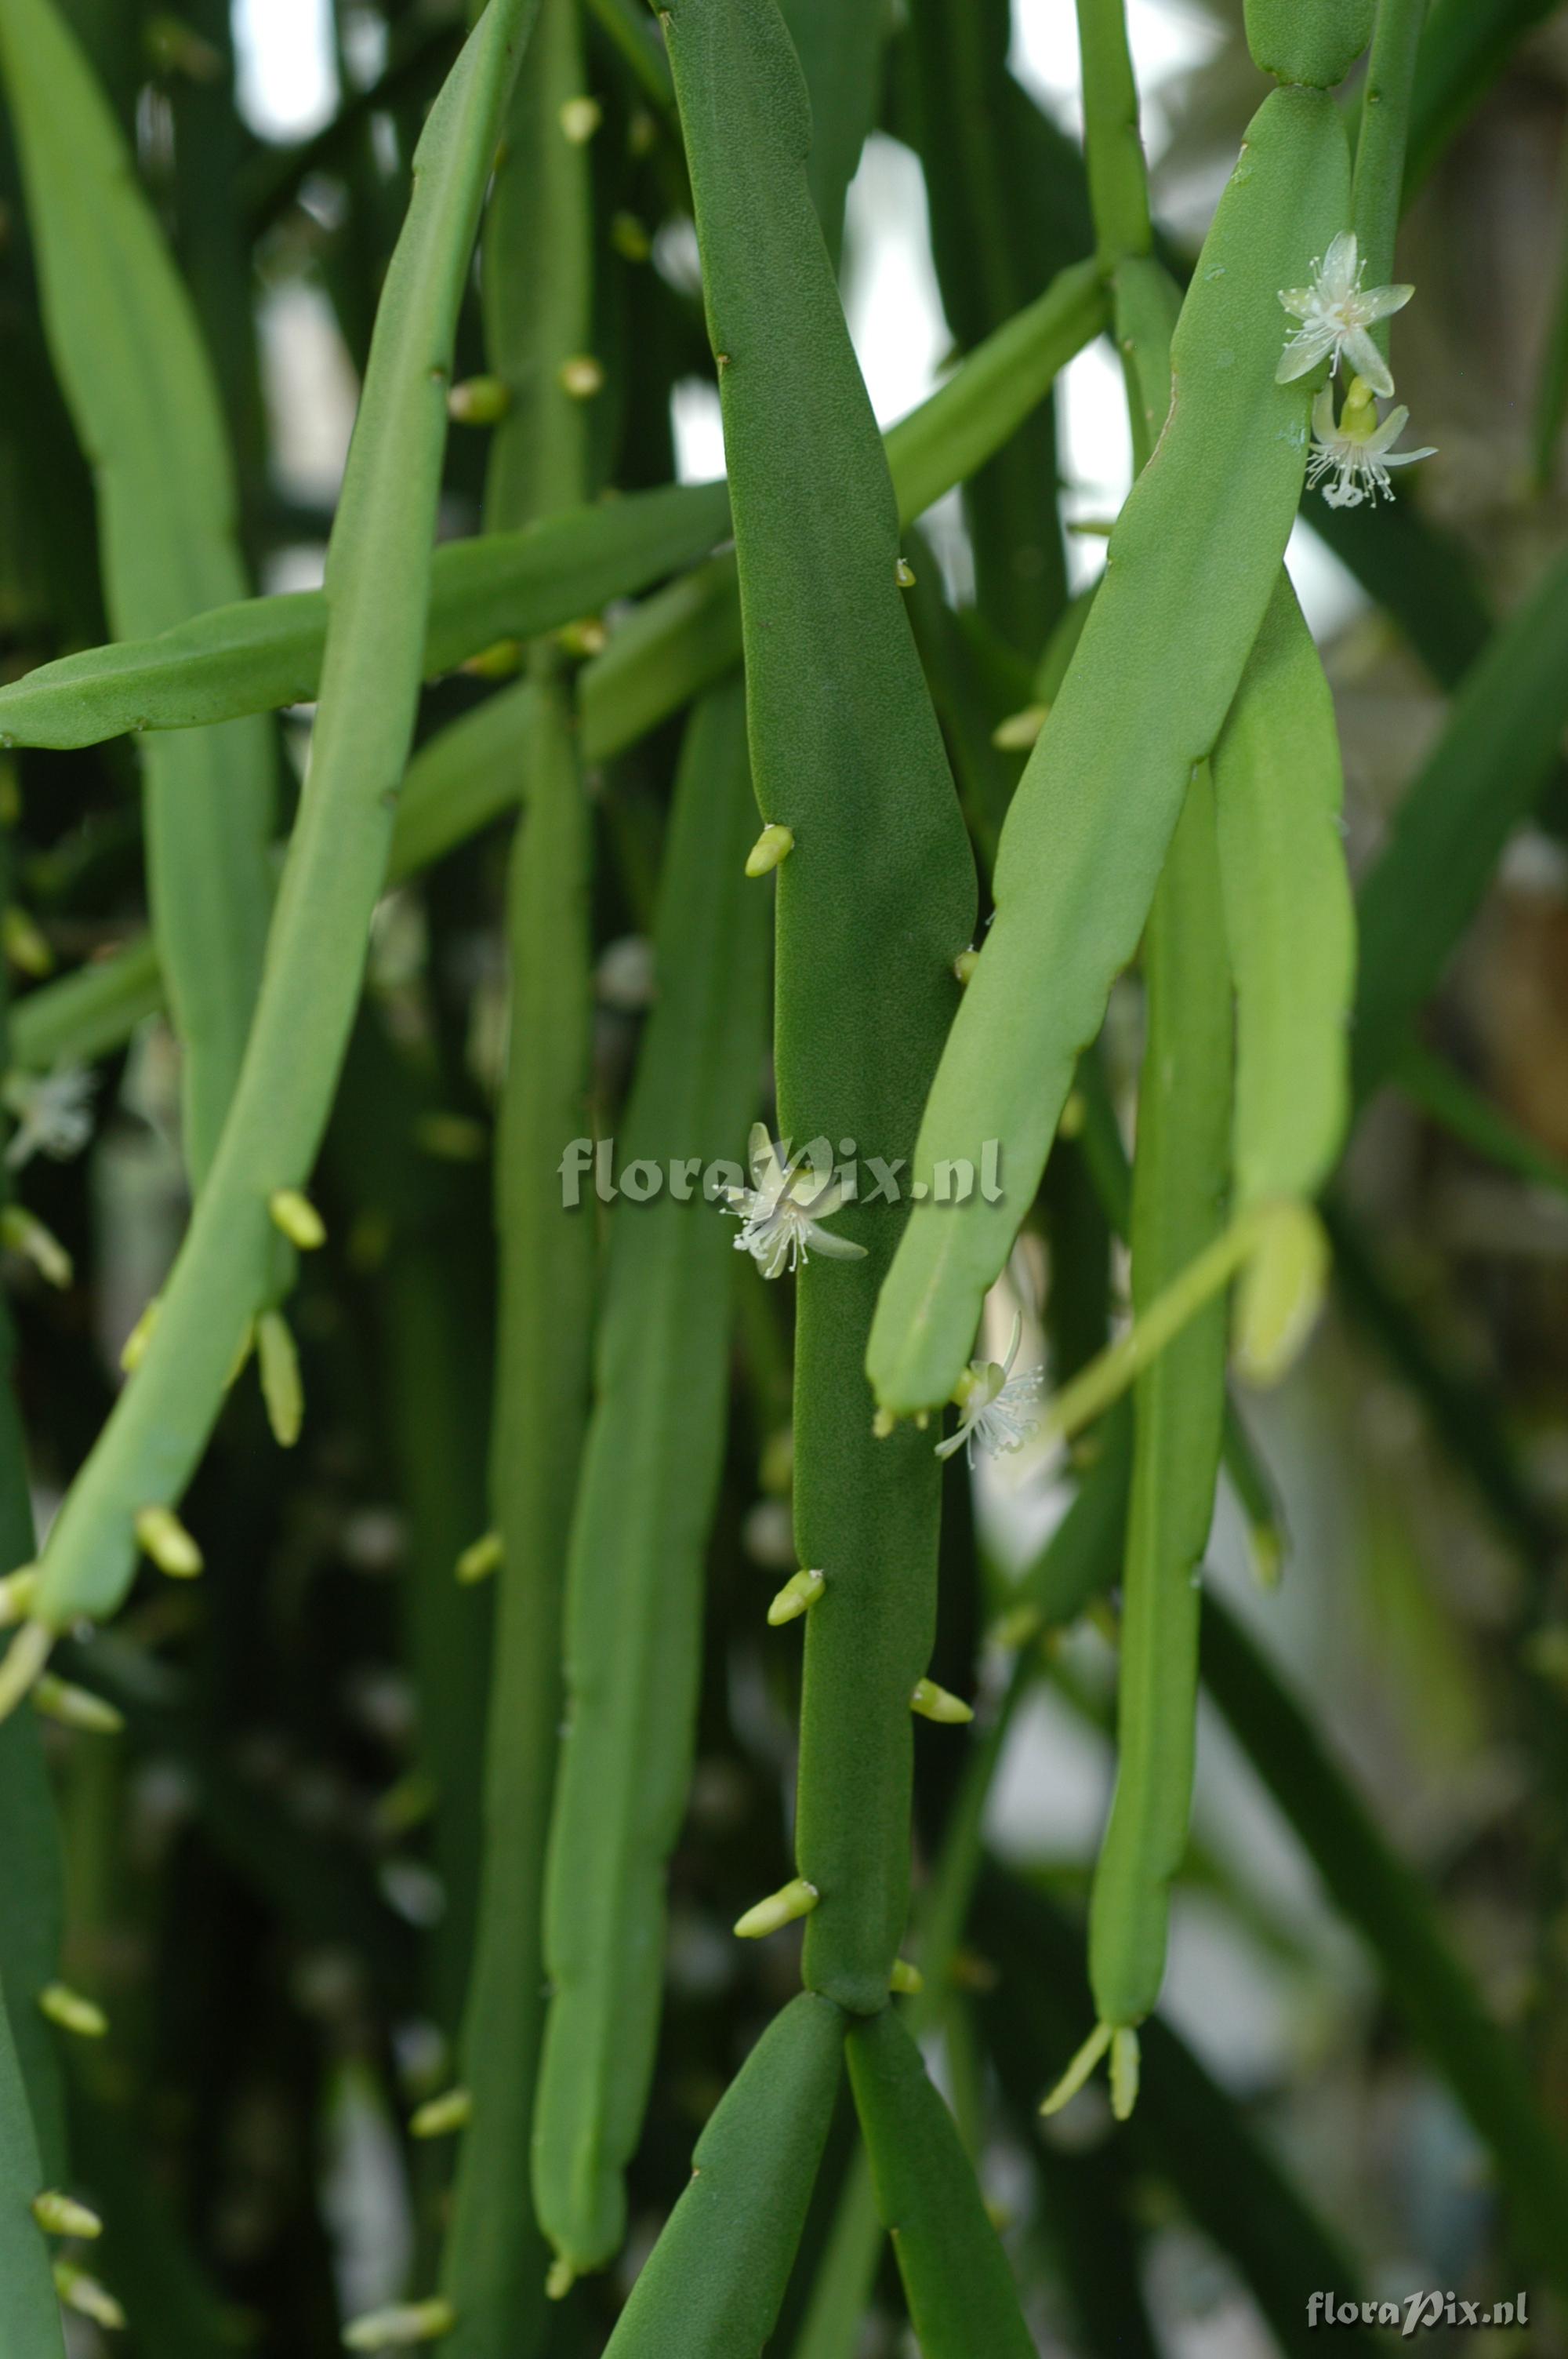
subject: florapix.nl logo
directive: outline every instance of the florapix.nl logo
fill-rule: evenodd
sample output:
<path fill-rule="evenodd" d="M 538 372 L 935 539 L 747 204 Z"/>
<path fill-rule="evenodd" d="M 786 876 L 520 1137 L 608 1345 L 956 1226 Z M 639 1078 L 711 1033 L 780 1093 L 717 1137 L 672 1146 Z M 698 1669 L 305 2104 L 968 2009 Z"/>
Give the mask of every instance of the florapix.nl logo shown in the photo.
<path fill-rule="evenodd" d="M 783 1172 L 816 1174 L 820 1186 L 835 1185 L 839 1203 L 874 1204 L 927 1201 L 955 1206 L 977 1200 L 994 1205 L 1002 1199 L 1000 1141 L 983 1142 L 978 1158 L 956 1158 L 936 1161 L 928 1179 L 909 1177 L 908 1158 L 861 1154 L 853 1138 L 834 1143 L 821 1136 L 796 1148 L 786 1139 L 774 1149 Z M 589 1194 L 606 1205 L 622 1198 L 636 1205 L 666 1197 L 676 1201 L 727 1205 L 747 1190 L 749 1177 L 740 1163 L 726 1158 L 682 1158 L 619 1159 L 615 1138 L 581 1136 L 568 1142 L 557 1165 L 564 1209 L 577 1210 Z"/>

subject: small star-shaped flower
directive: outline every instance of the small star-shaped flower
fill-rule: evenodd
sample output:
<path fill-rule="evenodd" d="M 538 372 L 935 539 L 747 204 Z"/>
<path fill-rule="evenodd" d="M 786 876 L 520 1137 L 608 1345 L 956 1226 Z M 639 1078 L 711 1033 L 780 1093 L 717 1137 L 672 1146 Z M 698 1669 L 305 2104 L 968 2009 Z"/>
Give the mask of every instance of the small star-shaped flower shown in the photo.
<path fill-rule="evenodd" d="M 1400 404 L 1379 426 L 1372 387 L 1364 377 L 1354 378 L 1336 423 L 1332 386 L 1325 386 L 1317 397 L 1313 411 L 1313 442 L 1306 473 L 1309 485 L 1323 485 L 1325 503 L 1334 507 L 1353 507 L 1381 493 L 1386 499 L 1393 497 L 1389 470 L 1435 455 L 1433 447 L 1398 452 L 1391 448 L 1408 424 L 1409 408 Z"/>
<path fill-rule="evenodd" d="M 734 1242 L 736 1250 L 751 1253 L 764 1277 L 772 1279 L 808 1260 L 812 1251 L 835 1259 L 864 1258 L 866 1247 L 833 1234 L 821 1226 L 842 1208 L 846 1192 L 831 1166 L 824 1172 L 802 1156 L 783 1159 L 764 1124 L 752 1126 L 748 1149 L 753 1187 L 727 1190 L 728 1210 L 743 1223 Z"/>
<path fill-rule="evenodd" d="M 1342 353 L 1377 394 L 1389 398 L 1395 391 L 1393 378 L 1369 332 L 1374 324 L 1403 308 L 1415 291 L 1411 285 L 1390 285 L 1368 290 L 1362 288 L 1357 238 L 1353 233 L 1342 233 L 1334 239 L 1324 260 L 1314 263 L 1314 279 L 1310 287 L 1281 289 L 1279 298 L 1286 310 L 1301 323 L 1287 342 L 1276 373 L 1277 382 L 1289 383 L 1306 375 L 1326 357 L 1332 356 L 1331 374 L 1337 371 Z"/>
<path fill-rule="evenodd" d="M 17 1117 L 17 1127 L 5 1151 L 5 1162 L 12 1170 L 21 1168 L 37 1151 L 61 1161 L 74 1156 L 86 1145 L 92 1129 L 92 1102 L 97 1077 L 81 1066 L 64 1066 L 47 1076 L 16 1074 L 6 1079 L 3 1103 Z"/>
<path fill-rule="evenodd" d="M 993 1456 L 1020 1448 L 1039 1421 L 1033 1411 L 1041 1394 L 1044 1375 L 1038 1369 L 1015 1377 L 1011 1374 L 1022 1337 L 1022 1320 L 1016 1314 L 1009 1348 L 1002 1364 L 972 1362 L 952 1396 L 960 1411 L 960 1420 L 954 1433 L 935 1446 L 935 1455 L 945 1459 L 965 1447 L 968 1464 L 973 1465 L 975 1441 Z"/>

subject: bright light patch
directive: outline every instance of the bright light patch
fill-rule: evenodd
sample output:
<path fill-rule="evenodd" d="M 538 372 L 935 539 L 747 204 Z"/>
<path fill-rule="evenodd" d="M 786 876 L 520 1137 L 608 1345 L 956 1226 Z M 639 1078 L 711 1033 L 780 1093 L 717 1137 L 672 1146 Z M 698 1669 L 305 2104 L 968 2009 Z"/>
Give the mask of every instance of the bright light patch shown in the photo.
<path fill-rule="evenodd" d="M 233 27 L 237 64 L 237 98 L 242 115 L 259 136 L 282 143 L 310 136 L 331 117 L 338 104 L 339 88 L 332 38 L 330 0 L 234 0 Z"/>

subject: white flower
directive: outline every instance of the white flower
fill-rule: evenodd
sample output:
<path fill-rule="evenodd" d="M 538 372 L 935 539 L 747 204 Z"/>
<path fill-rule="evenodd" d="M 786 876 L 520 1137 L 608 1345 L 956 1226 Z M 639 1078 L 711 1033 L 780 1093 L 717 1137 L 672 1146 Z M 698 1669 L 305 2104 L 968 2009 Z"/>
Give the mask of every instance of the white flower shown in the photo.
<path fill-rule="evenodd" d="M 748 1150 L 753 1187 L 727 1190 L 728 1209 L 743 1223 L 734 1248 L 751 1254 L 765 1277 L 772 1279 L 808 1260 L 811 1250 L 836 1259 L 863 1258 L 867 1248 L 830 1234 L 821 1225 L 842 1209 L 846 1191 L 830 1165 L 826 1173 L 800 1156 L 784 1162 L 763 1124 L 757 1123 L 752 1129 Z"/>
<path fill-rule="evenodd" d="M 1281 385 L 1304 375 L 1332 354 L 1331 375 L 1337 370 L 1342 353 L 1379 395 L 1390 398 L 1395 390 L 1392 376 L 1369 332 L 1375 323 L 1403 308 L 1415 291 L 1411 285 L 1390 285 L 1369 290 L 1361 288 L 1357 238 L 1351 232 L 1336 235 L 1322 263 L 1314 260 L 1312 286 L 1280 290 L 1280 301 L 1301 325 L 1287 342 L 1275 375 Z"/>
<path fill-rule="evenodd" d="M 91 1105 L 96 1077 L 82 1066 L 66 1066 L 45 1077 L 13 1073 L 4 1084 L 4 1103 L 17 1118 L 18 1126 L 6 1149 L 5 1162 L 13 1169 L 20 1168 L 38 1151 L 56 1159 L 67 1159 L 83 1148 L 93 1127 Z"/>
<path fill-rule="evenodd" d="M 960 1422 L 953 1434 L 935 1447 L 937 1457 L 946 1459 L 965 1446 L 968 1463 L 973 1465 L 975 1440 L 993 1456 L 1019 1449 L 1039 1421 L 1032 1412 L 1041 1395 L 1043 1374 L 1039 1369 L 1016 1377 L 1011 1375 L 1022 1338 L 1022 1319 L 1016 1315 L 1006 1357 L 1002 1364 L 972 1362 L 955 1389 L 954 1399 L 960 1411 Z"/>
<path fill-rule="evenodd" d="M 1389 469 L 1435 455 L 1433 447 L 1399 452 L 1390 449 L 1408 423 L 1409 408 L 1399 405 L 1379 426 L 1372 387 L 1364 377 L 1354 378 L 1336 424 L 1332 386 L 1325 386 L 1314 403 L 1313 416 L 1314 440 L 1308 462 L 1308 484 L 1324 486 L 1325 501 L 1333 507 L 1353 507 L 1381 492 L 1386 498 L 1393 497 Z"/>

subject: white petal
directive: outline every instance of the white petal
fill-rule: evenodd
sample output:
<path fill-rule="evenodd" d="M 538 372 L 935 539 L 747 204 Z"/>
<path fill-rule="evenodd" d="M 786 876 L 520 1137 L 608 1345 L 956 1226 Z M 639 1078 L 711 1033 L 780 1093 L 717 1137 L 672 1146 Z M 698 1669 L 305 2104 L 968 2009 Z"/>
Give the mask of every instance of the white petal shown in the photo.
<path fill-rule="evenodd" d="M 843 1184 L 831 1170 L 822 1171 L 818 1166 L 807 1165 L 793 1178 L 790 1189 L 791 1201 L 815 1222 L 829 1219 L 841 1209 L 845 1200 Z"/>
<path fill-rule="evenodd" d="M 1381 464 L 1386 467 L 1411 463 L 1438 455 L 1436 445 L 1406 451 L 1385 451 L 1381 457 Z"/>
<path fill-rule="evenodd" d="M 1366 316 L 1372 321 L 1379 321 L 1401 310 L 1411 299 L 1415 291 L 1412 284 L 1391 284 L 1362 293 L 1360 302 Z"/>
<path fill-rule="evenodd" d="M 1279 299 L 1287 312 L 1299 321 L 1304 321 L 1314 309 L 1316 298 L 1314 288 L 1309 287 L 1279 289 Z"/>
<path fill-rule="evenodd" d="M 760 1121 L 752 1125 L 749 1138 L 749 1162 L 754 1186 L 762 1192 L 776 1191 L 782 1180 L 782 1172 L 775 1148 L 766 1125 Z"/>
<path fill-rule="evenodd" d="M 1329 446 L 1334 442 L 1337 430 L 1333 386 L 1326 383 L 1315 397 L 1312 414 L 1312 429 L 1316 440 L 1321 445 Z"/>
<path fill-rule="evenodd" d="M 1311 372 L 1333 350 L 1336 339 L 1332 331 L 1319 327 L 1303 330 L 1287 342 L 1276 371 L 1276 382 L 1282 384 L 1290 383 Z"/>
<path fill-rule="evenodd" d="M 1402 404 L 1396 407 L 1388 416 L 1373 435 L 1367 439 L 1365 447 L 1371 455 L 1380 457 L 1399 439 L 1409 420 L 1409 408 Z"/>
<path fill-rule="evenodd" d="M 1386 398 L 1393 395 L 1394 381 L 1386 362 L 1366 329 L 1355 328 L 1344 338 L 1342 349 L 1347 360 L 1377 394 Z"/>
<path fill-rule="evenodd" d="M 950 1437 L 935 1445 L 935 1454 L 940 1459 L 946 1460 L 955 1454 L 968 1440 L 972 1430 L 972 1422 L 965 1419 Z"/>
<path fill-rule="evenodd" d="M 1353 232 L 1344 232 L 1336 236 L 1326 253 L 1317 279 L 1317 290 L 1325 301 L 1339 301 L 1353 289 L 1357 275 L 1358 257 L 1357 239 Z"/>
<path fill-rule="evenodd" d="M 826 1257 L 848 1260 L 865 1257 L 867 1251 L 865 1247 L 821 1228 L 814 1220 L 805 1223 L 805 1241 L 810 1251 L 820 1253 Z"/>

